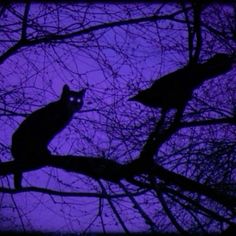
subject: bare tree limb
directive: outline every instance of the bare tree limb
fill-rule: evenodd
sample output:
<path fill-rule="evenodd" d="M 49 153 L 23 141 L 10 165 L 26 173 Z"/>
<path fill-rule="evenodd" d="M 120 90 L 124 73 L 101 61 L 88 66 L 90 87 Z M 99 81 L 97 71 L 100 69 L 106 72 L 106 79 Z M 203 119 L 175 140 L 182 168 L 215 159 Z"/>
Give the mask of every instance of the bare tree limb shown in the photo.
<path fill-rule="evenodd" d="M 126 234 L 130 234 L 129 230 L 128 229 L 125 224 L 125 223 L 121 217 L 115 206 L 109 197 L 108 197 L 106 189 L 103 185 L 104 184 L 100 181 L 99 180 L 99 184 L 101 188 L 103 193 L 107 195 L 107 200 L 110 206 L 118 221 L 122 227 L 124 231 Z"/>
<path fill-rule="evenodd" d="M 169 184 L 173 184 L 178 186 L 187 191 L 197 192 L 206 196 L 230 209 L 234 208 L 236 205 L 236 198 L 226 195 L 215 190 L 210 187 L 168 170 L 159 165 L 153 163 L 151 169 L 147 169 L 143 163 L 140 165 L 136 165 L 136 161 L 123 165 L 111 160 L 104 159 L 100 158 L 88 157 L 64 156 L 52 156 L 51 158 L 45 159 L 39 163 L 24 163 L 20 166 L 13 161 L 10 162 L 0 163 L 0 175 L 2 176 L 10 174 L 14 174 L 15 170 L 28 171 L 33 170 L 48 166 L 60 168 L 66 171 L 78 173 L 83 174 L 98 180 L 102 179 L 117 183 L 122 179 L 126 179 L 130 182 L 132 182 L 132 178 L 143 173 L 150 173 Z"/>
<path fill-rule="evenodd" d="M 30 10 L 30 6 L 31 4 L 29 0 L 26 1 L 26 2 L 24 14 L 22 24 L 22 28 L 21 39 L 23 39 L 23 40 L 27 38 L 27 27 L 28 15 Z"/>
<path fill-rule="evenodd" d="M 26 47 L 33 46 L 44 43 L 50 43 L 54 42 L 61 43 L 65 43 L 65 41 L 64 40 L 83 35 L 88 34 L 92 32 L 104 29 L 127 25 L 137 24 L 145 22 L 154 22 L 158 20 L 163 20 L 172 19 L 176 16 L 182 12 L 182 10 L 171 14 L 162 16 L 154 15 L 151 16 L 138 18 L 119 21 L 105 23 L 96 25 L 83 29 L 69 33 L 63 34 L 49 34 L 43 37 L 34 39 L 30 39 L 22 38 L 13 46 L 3 53 L 0 57 L 0 64 L 1 64 L 8 58 L 18 52 L 20 48 Z"/>

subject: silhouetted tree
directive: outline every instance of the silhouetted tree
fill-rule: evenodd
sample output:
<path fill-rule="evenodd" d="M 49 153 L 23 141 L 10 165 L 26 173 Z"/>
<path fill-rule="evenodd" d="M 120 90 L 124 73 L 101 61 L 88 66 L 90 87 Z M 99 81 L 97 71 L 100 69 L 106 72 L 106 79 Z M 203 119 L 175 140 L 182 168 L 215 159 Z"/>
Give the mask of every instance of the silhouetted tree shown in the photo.
<path fill-rule="evenodd" d="M 0 220 L 1 230 L 75 232 L 162 232 L 178 232 L 182 234 L 220 232 L 235 228 L 236 195 L 235 174 L 236 133 L 235 129 L 236 89 L 234 59 L 236 43 L 235 36 L 235 5 L 228 0 L 228 5 L 200 1 L 157 1 L 152 4 L 137 3 L 130 4 L 46 3 L 26 1 L 22 3 L 8 3 L 0 6 L 0 157 L 1 193 Z M 64 84 L 68 84 L 71 89 L 77 91 L 83 88 L 87 88 L 82 109 L 71 121 L 62 132 L 58 133 L 48 145 L 51 158 L 44 158 L 40 165 L 22 165 L 20 170 L 23 174 L 22 189 L 14 189 L 13 174 L 19 171 L 19 166 L 10 153 L 12 136 L 22 122 L 35 111 L 58 99 Z M 127 100 L 135 94 L 142 97 L 139 101 L 146 106 Z M 165 117 L 158 108 L 166 110 Z M 180 116 L 172 108 L 177 108 Z"/>

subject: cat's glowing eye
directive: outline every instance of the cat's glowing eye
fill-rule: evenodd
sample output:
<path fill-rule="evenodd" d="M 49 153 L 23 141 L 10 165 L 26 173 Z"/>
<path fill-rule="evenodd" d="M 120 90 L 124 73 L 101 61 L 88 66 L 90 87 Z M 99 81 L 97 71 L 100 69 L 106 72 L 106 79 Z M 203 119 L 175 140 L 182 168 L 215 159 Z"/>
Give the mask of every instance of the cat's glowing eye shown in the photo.
<path fill-rule="evenodd" d="M 70 101 L 74 101 L 74 98 L 72 97 L 69 98 Z"/>
<path fill-rule="evenodd" d="M 82 101 L 81 100 L 79 97 L 77 100 L 78 103 Z"/>

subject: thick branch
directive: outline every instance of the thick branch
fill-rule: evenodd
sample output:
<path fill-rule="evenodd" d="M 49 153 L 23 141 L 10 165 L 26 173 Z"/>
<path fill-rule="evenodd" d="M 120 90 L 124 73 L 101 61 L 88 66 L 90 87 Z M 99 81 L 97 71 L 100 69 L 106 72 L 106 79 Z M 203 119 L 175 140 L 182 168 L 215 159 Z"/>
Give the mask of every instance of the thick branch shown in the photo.
<path fill-rule="evenodd" d="M 36 162 L 32 163 L 32 162 L 22 163 L 20 164 L 13 161 L 9 162 L 0 163 L 0 176 L 3 175 L 13 174 L 16 170 L 24 172 L 33 170 L 41 168 L 48 166 L 62 169 L 66 171 L 80 173 L 91 177 L 95 179 L 103 179 L 108 180 L 113 182 L 117 182 L 123 178 L 123 172 L 124 167 L 120 164 L 114 161 L 102 158 L 103 157 L 97 158 L 92 157 L 70 156 L 52 156 L 46 159 L 46 158 Z"/>
<path fill-rule="evenodd" d="M 122 179 L 126 179 L 132 183 L 132 179 L 136 176 L 142 174 L 151 174 L 160 179 L 170 184 L 178 186 L 184 190 L 188 191 L 195 192 L 202 194 L 223 205 L 231 209 L 236 206 L 236 198 L 228 196 L 213 189 L 212 188 L 199 183 L 181 175 L 175 173 L 166 169 L 161 166 L 154 164 L 148 170 L 143 163 L 141 165 L 137 165 L 137 161 L 134 161 L 128 164 L 123 165 L 111 160 L 108 160 L 103 158 L 67 156 L 53 156 L 39 163 L 23 163 L 21 166 L 13 161 L 10 162 L 0 163 L 0 176 L 12 174 L 17 170 L 21 170 L 22 172 L 29 171 L 41 168 L 47 166 L 64 169 L 62 170 L 83 174 L 90 177 L 97 179 L 102 179 L 117 183 Z"/>

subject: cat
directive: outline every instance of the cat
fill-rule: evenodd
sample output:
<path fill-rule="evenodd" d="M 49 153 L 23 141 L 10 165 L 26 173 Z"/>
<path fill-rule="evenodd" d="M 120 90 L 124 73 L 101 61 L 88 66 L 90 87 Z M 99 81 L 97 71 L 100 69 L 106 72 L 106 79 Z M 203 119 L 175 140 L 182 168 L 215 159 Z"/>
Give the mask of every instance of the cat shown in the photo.
<path fill-rule="evenodd" d="M 80 91 L 73 91 L 69 89 L 68 85 L 64 85 L 63 90 L 61 96 L 59 100 L 51 103 L 40 109 L 35 111 L 31 114 L 23 121 L 15 132 L 12 137 L 12 144 L 11 151 L 16 163 L 19 170 L 16 171 L 14 175 L 14 185 L 16 189 L 21 189 L 22 172 L 20 171 L 21 167 L 28 166 L 32 167 L 33 166 L 37 167 L 40 163 L 51 155 L 48 149 L 48 145 L 53 138 L 57 134 L 65 128 L 69 123 L 73 117 L 73 115 L 81 109 L 83 105 L 83 100 L 86 90 L 84 89 Z"/>

